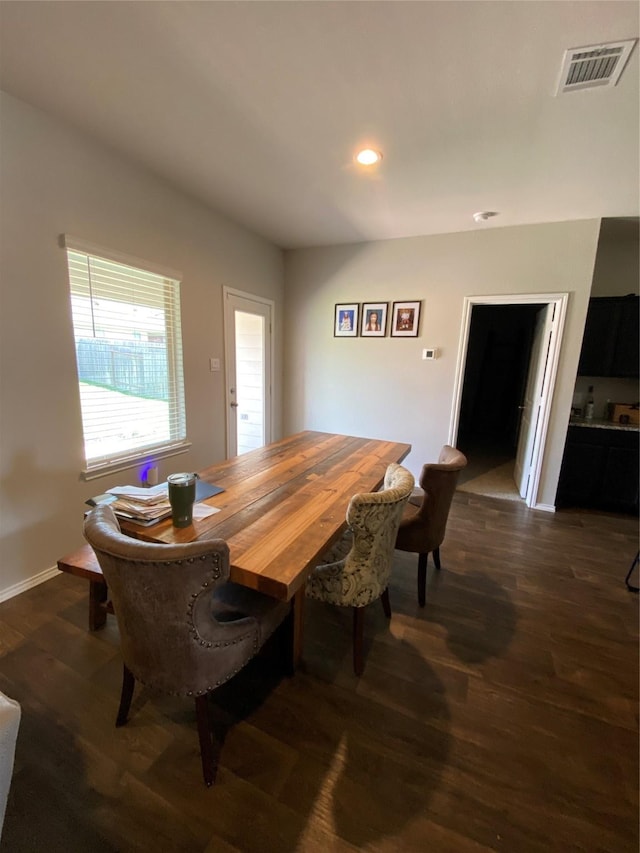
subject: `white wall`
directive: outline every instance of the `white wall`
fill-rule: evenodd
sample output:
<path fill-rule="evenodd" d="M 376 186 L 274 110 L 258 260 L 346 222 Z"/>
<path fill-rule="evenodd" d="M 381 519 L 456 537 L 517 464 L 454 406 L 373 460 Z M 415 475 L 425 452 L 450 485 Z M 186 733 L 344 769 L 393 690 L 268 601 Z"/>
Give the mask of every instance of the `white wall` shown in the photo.
<path fill-rule="evenodd" d="M 574 222 L 507 228 L 492 228 L 471 232 L 285 252 L 285 352 L 284 427 L 286 433 L 308 428 L 410 442 L 414 448 L 405 462 L 416 476 L 424 462 L 434 460 L 443 444 L 448 439 L 464 297 L 476 295 L 569 292 L 570 298 L 538 503 L 554 505 L 592 277 L 599 230 L 599 219 Z M 423 300 L 420 330 L 418 338 L 333 338 L 334 303 L 388 301 Z M 421 361 L 421 350 L 429 345 L 440 349 L 440 358 L 435 361 Z"/>
<path fill-rule="evenodd" d="M 209 373 L 209 357 L 223 358 L 222 285 L 276 300 L 276 328 L 281 328 L 283 262 L 281 250 L 190 199 L 77 132 L 27 104 L 2 93 L 0 131 L 1 248 L 0 373 L 0 600 L 55 564 L 56 559 L 81 544 L 84 500 L 118 482 L 135 482 L 136 470 L 82 482 L 83 446 L 65 253 L 58 245 L 58 235 L 64 233 L 183 272 L 181 296 L 188 438 L 194 444 L 190 452 L 160 463 L 160 478 L 175 470 L 196 470 L 225 457 L 225 426 L 224 371 Z M 276 438 L 281 434 L 281 400 L 278 380 L 274 402 Z M 282 373 L 281 347 L 276 348 L 276 377 Z"/>
<path fill-rule="evenodd" d="M 639 278 L 640 238 L 639 221 L 637 217 L 627 218 L 607 218 L 602 220 L 593 277 L 592 296 L 622 296 L 630 294 L 638 294 L 640 285 Z"/>

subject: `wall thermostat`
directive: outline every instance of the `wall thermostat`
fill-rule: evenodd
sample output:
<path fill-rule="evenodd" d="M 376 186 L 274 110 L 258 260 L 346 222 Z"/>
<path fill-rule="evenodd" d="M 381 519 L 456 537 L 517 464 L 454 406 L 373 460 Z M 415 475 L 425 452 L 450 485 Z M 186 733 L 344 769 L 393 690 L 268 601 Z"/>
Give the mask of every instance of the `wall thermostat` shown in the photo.
<path fill-rule="evenodd" d="M 422 352 L 422 356 L 423 360 L 434 360 L 438 358 L 438 348 L 425 348 Z"/>

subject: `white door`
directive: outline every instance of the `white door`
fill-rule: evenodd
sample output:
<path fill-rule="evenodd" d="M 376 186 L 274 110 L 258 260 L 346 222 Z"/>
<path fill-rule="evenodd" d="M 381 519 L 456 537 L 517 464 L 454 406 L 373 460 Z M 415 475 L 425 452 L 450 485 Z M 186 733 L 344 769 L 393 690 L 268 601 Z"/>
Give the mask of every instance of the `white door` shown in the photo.
<path fill-rule="evenodd" d="M 236 456 L 265 445 L 271 441 L 271 395 L 272 303 L 250 295 L 223 288 L 227 416 L 227 457 Z"/>
<path fill-rule="evenodd" d="M 540 381 L 540 393 L 537 406 L 535 432 L 530 429 L 521 431 L 521 440 L 529 445 L 529 451 L 524 445 L 520 453 L 520 480 L 527 479 L 526 494 L 526 505 L 546 509 L 553 507 L 545 504 L 538 504 L 538 495 L 543 460 L 550 417 L 551 405 L 559 361 L 563 329 L 567 311 L 568 293 L 537 293 L 464 298 L 460 342 L 454 387 L 452 411 L 449 433 L 449 444 L 455 445 L 457 437 L 472 310 L 475 305 L 494 305 L 547 304 L 545 326 L 549 328 L 549 337 L 545 347 L 540 340 L 540 353 L 546 352 L 546 361 L 531 359 L 530 364 L 544 368 L 544 375 Z M 530 421 L 534 419 L 532 406 Z M 524 475 L 525 464 L 528 469 Z"/>
<path fill-rule="evenodd" d="M 548 304 L 537 313 L 521 417 L 514 473 L 514 478 L 521 497 L 526 499 L 528 493 L 534 453 L 539 432 L 541 408 L 550 366 L 549 361 L 554 305 Z"/>

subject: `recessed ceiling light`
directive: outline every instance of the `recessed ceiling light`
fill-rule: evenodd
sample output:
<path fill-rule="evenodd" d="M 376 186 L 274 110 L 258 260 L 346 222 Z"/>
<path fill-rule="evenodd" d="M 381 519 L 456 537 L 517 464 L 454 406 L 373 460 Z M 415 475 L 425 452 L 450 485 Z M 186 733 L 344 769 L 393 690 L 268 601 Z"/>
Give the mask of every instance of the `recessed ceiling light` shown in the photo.
<path fill-rule="evenodd" d="M 362 165 L 370 166 L 380 162 L 382 158 L 382 154 L 372 149 L 363 149 L 358 152 L 355 159 Z"/>
<path fill-rule="evenodd" d="M 473 218 L 475 222 L 479 223 L 487 220 L 500 214 L 498 212 L 490 211 L 480 211 L 473 214 Z"/>

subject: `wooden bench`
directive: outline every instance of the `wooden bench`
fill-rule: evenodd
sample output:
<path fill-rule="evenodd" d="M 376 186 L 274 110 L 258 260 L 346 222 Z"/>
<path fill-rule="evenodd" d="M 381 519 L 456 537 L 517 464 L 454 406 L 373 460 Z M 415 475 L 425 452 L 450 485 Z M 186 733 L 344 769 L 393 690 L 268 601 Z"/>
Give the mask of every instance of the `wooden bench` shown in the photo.
<path fill-rule="evenodd" d="M 113 614 L 113 608 L 111 603 L 108 599 L 108 588 L 95 554 L 90 545 L 86 544 L 79 549 L 57 561 L 57 566 L 59 570 L 87 579 L 89 583 L 89 629 L 93 631 L 100 629 L 105 625 L 107 614 Z"/>

